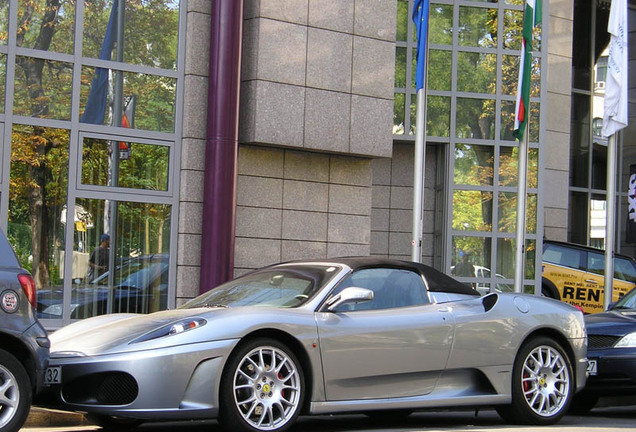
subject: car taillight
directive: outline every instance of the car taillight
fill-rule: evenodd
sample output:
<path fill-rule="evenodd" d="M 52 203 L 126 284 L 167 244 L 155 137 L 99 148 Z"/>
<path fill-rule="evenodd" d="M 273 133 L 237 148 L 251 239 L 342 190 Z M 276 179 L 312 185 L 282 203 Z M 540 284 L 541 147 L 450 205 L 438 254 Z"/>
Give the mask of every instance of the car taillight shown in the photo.
<path fill-rule="evenodd" d="M 23 290 L 24 291 L 29 302 L 33 307 L 36 307 L 35 283 L 31 275 L 27 274 L 19 274 L 18 279 Z"/>

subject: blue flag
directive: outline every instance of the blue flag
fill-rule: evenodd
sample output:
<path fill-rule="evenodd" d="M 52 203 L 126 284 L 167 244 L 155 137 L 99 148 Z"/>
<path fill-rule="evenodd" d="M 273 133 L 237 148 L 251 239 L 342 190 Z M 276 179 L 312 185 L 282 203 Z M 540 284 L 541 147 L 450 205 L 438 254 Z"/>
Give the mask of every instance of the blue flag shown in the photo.
<path fill-rule="evenodd" d="M 96 68 L 85 110 L 79 122 L 103 125 L 107 103 L 109 69 L 100 68 Z M 111 60 L 111 54 L 115 39 L 117 20 L 117 8 L 118 0 L 113 0 L 113 4 L 110 15 L 99 57 L 102 60 Z"/>
<path fill-rule="evenodd" d="M 414 3 L 412 15 L 412 19 L 416 27 L 417 47 L 417 57 L 415 77 L 416 87 L 416 92 L 423 88 L 425 79 L 424 74 L 424 68 L 426 60 L 426 42 L 428 30 L 429 12 L 429 0 L 415 0 Z"/>

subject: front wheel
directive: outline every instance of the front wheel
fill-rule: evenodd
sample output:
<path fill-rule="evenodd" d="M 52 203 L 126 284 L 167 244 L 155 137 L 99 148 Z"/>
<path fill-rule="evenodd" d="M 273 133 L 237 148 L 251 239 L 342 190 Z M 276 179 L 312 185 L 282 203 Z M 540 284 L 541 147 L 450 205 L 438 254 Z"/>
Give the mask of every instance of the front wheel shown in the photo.
<path fill-rule="evenodd" d="M 508 406 L 496 408 L 498 412 L 507 422 L 540 425 L 547 425 L 556 423 L 568 410 L 574 395 L 574 379 L 572 366 L 565 352 L 557 342 L 547 337 L 539 337 L 530 340 L 522 346 L 517 355 L 513 369 L 512 396 L 512 403 Z"/>
<path fill-rule="evenodd" d="M 14 432 L 19 430 L 26 420 L 30 409 L 32 394 L 31 382 L 24 368 L 16 358 L 4 350 L 0 350 L 0 432 Z"/>
<path fill-rule="evenodd" d="M 300 413 L 304 394 L 304 382 L 302 368 L 294 353 L 285 345 L 275 340 L 262 338 L 251 341 L 241 346 L 231 355 L 223 372 L 220 395 L 220 406 L 219 421 L 229 430 L 235 431 L 258 432 L 271 431 L 280 432 L 289 428 Z"/>

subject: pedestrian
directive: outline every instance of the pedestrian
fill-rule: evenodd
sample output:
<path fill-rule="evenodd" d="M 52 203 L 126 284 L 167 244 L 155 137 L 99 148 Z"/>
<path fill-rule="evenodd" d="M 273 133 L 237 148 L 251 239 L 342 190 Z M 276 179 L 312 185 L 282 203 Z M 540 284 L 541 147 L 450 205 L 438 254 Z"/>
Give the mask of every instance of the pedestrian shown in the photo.
<path fill-rule="evenodd" d="M 108 270 L 109 256 L 110 236 L 105 233 L 101 235 L 99 246 L 94 249 L 89 259 L 87 277 L 87 282 L 91 282 Z"/>

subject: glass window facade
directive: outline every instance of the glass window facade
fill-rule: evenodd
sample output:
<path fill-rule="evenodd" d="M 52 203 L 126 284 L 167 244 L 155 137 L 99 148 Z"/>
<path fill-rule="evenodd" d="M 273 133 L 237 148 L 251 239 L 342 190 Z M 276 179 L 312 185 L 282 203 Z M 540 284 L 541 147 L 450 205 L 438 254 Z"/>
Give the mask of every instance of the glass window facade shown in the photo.
<path fill-rule="evenodd" d="M 436 255 L 442 255 L 445 270 L 452 275 L 458 263 L 469 262 L 476 271 L 457 276 L 481 289 L 513 290 L 517 193 L 518 143 L 513 136 L 515 100 L 517 89 L 524 4 L 520 1 L 496 2 L 479 1 L 465 2 L 439 0 L 431 2 L 430 9 L 426 120 L 426 141 L 447 148 L 447 165 L 443 167 L 448 197 L 444 227 L 433 227 L 446 233 L 442 251 L 436 251 Z M 528 155 L 525 289 L 533 292 L 538 284 L 535 266 L 539 263 L 536 251 L 540 229 L 539 164 L 541 153 L 542 60 L 546 55 L 541 43 L 541 26 L 534 31 Z M 398 33 L 396 67 L 399 77 L 395 80 L 394 139 L 414 141 L 415 130 L 416 100 L 413 81 L 416 43 L 409 15 L 413 1 L 401 0 L 398 4 Z"/>
<path fill-rule="evenodd" d="M 573 52 L 570 155 L 568 241 L 604 249 L 606 233 L 606 217 L 608 149 L 608 139 L 602 136 L 603 111 L 609 40 L 605 30 L 609 16 L 609 5 L 578 0 L 574 4 L 574 40 L 576 45 Z M 616 142 L 617 146 L 616 176 L 617 196 L 615 244 L 617 252 L 634 255 L 635 246 L 626 242 L 626 222 L 629 205 L 627 197 L 629 186 L 630 166 L 634 164 L 635 143 L 626 137 L 625 133 L 618 133 Z M 628 8 L 628 21 L 636 17 L 636 11 L 632 8 Z"/>
<path fill-rule="evenodd" d="M 180 147 L 177 108 L 183 79 L 182 54 L 178 50 L 184 15 L 179 0 L 98 0 L 70 2 L 48 2 L 44 0 L 0 0 L 0 145 L 6 162 L 0 172 L 0 211 L 7 218 L 0 221 L 24 266 L 33 273 L 36 283 L 39 315 L 50 329 L 77 319 L 109 312 L 149 312 L 166 308 L 175 301 L 176 234 L 178 199 L 175 161 Z"/>

